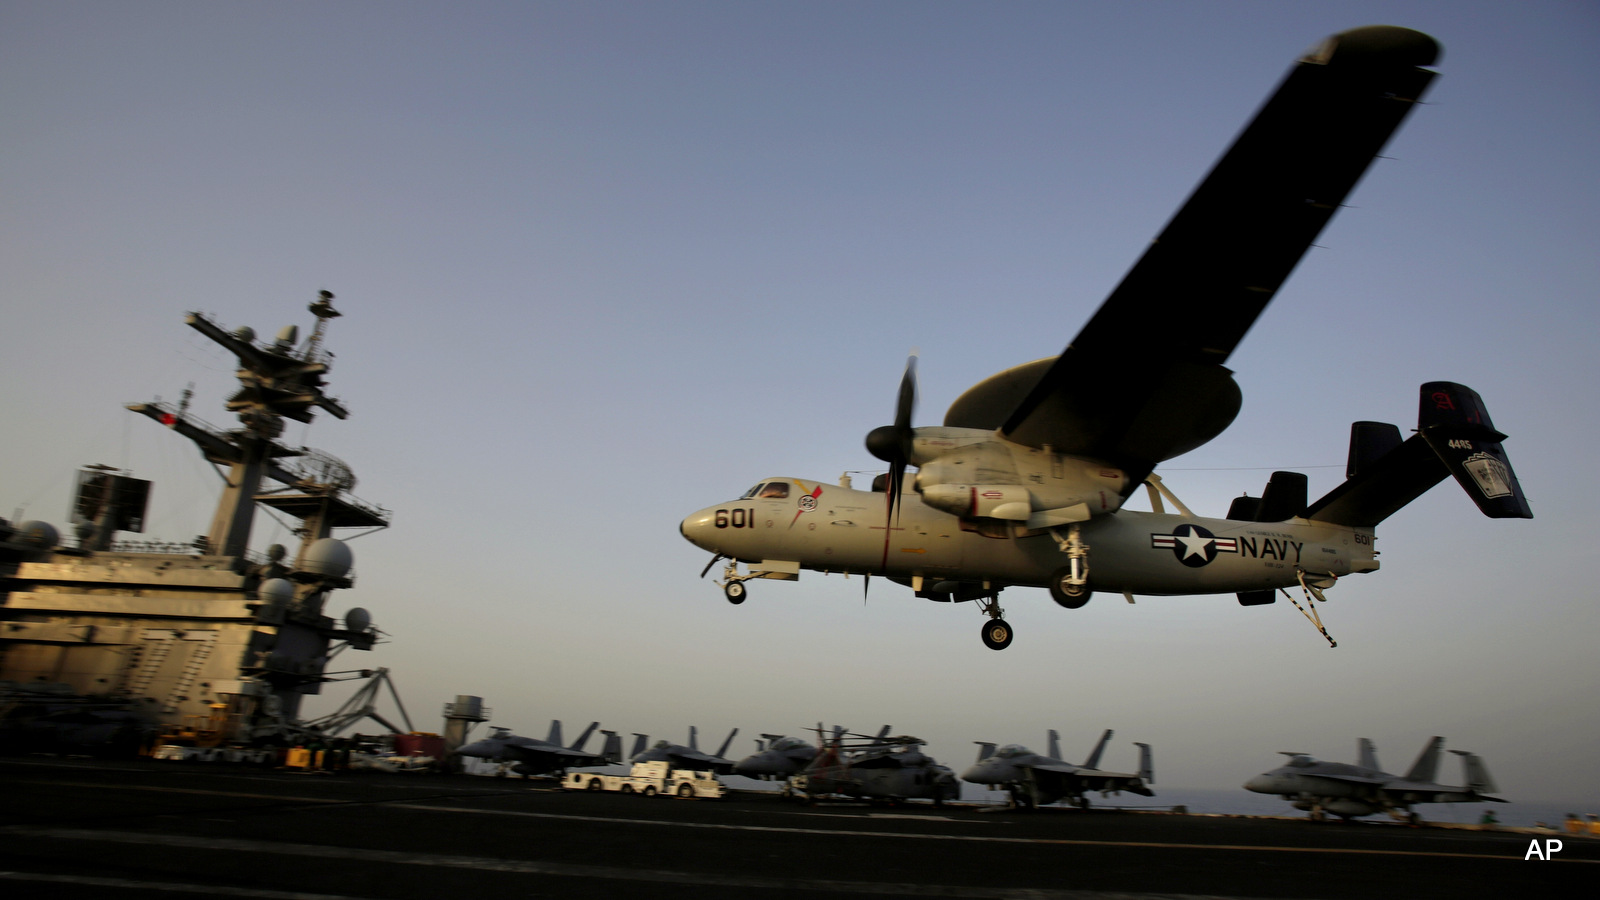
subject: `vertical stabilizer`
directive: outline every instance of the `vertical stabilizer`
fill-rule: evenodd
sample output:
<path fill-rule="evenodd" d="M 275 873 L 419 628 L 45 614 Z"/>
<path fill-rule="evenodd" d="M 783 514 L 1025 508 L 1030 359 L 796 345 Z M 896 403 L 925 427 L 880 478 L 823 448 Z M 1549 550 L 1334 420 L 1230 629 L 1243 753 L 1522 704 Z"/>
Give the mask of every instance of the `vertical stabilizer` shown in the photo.
<path fill-rule="evenodd" d="M 1146 784 L 1154 784 L 1152 754 L 1150 743 L 1134 742 L 1139 749 L 1140 763 L 1138 775 Z"/>
<path fill-rule="evenodd" d="M 546 739 L 547 742 L 555 746 L 564 746 L 562 739 L 562 726 L 560 720 L 552 720 L 551 726 Z"/>
<path fill-rule="evenodd" d="M 1378 772 L 1382 771 L 1376 756 L 1375 746 L 1371 740 L 1366 738 L 1358 739 L 1359 752 L 1358 765 L 1363 768 Z"/>
<path fill-rule="evenodd" d="M 644 752 L 648 745 L 648 735 L 639 733 L 634 733 L 635 740 L 632 747 L 629 757 L 631 759 Z"/>
<path fill-rule="evenodd" d="M 692 725 L 689 728 L 689 733 L 688 744 L 690 749 L 698 752 L 699 749 L 697 743 L 697 727 Z"/>
<path fill-rule="evenodd" d="M 601 753 L 602 758 L 609 763 L 620 763 L 622 759 L 622 740 L 616 731 L 602 731 L 605 737 Z"/>
<path fill-rule="evenodd" d="M 572 746 L 575 749 L 582 750 L 589 739 L 598 727 L 599 723 L 597 721 L 591 723 L 582 733 Z M 562 746 L 558 742 L 556 746 Z"/>
<path fill-rule="evenodd" d="M 1092 769 L 1098 768 L 1101 757 L 1105 748 L 1113 734 L 1112 729 L 1107 729 L 1103 734 L 1094 748 L 1091 754 L 1084 764 L 1084 767 Z"/>
<path fill-rule="evenodd" d="M 1419 432 L 1484 514 L 1496 518 L 1531 518 L 1532 514 L 1502 445 L 1505 435 L 1495 430 L 1481 398 L 1469 387 L 1448 382 L 1431 382 L 1422 385 L 1419 414 Z"/>
<path fill-rule="evenodd" d="M 739 729 L 734 727 L 715 755 L 719 757 L 725 758 L 734 738 L 737 734 Z"/>
<path fill-rule="evenodd" d="M 1432 783 L 1436 782 L 1439 755 L 1444 742 L 1444 737 L 1434 736 L 1419 755 L 1411 768 L 1405 776 L 1405 780 L 1423 783 Z"/>
<path fill-rule="evenodd" d="M 979 748 L 974 764 L 983 762 L 994 754 L 996 748 L 996 744 L 992 742 L 975 742 Z"/>
<path fill-rule="evenodd" d="M 1467 788 L 1479 793 L 1496 793 L 1499 791 L 1480 756 L 1466 751 L 1453 750 L 1451 752 L 1462 756 Z"/>
<path fill-rule="evenodd" d="M 1056 730 L 1052 729 L 1048 731 L 1048 756 L 1053 759 L 1062 760 L 1059 742 L 1059 735 Z"/>

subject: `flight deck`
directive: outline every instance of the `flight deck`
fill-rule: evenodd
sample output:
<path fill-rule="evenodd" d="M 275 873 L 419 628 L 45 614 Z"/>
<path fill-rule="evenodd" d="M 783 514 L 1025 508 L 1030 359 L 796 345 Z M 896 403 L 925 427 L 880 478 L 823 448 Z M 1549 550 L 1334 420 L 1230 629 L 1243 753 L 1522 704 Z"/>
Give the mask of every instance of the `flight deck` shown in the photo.
<path fill-rule="evenodd" d="M 129 898 L 182 896 L 412 900 L 460 896 L 716 898 L 760 896 L 765 900 L 843 894 L 860 897 L 1083 898 L 1226 897 L 1317 898 L 1531 896 L 1600 880 L 1600 840 L 1567 837 L 1551 862 L 1526 858 L 1531 834 L 1376 823 L 1314 823 L 1298 819 L 1047 808 L 1033 812 L 957 805 L 794 804 L 774 794 L 739 792 L 717 802 L 560 791 L 553 781 L 416 774 L 294 774 L 279 770 L 147 760 L 106 762 L 14 757 L 0 760 L 7 802 L 0 806 L 0 880 L 9 896 Z"/>

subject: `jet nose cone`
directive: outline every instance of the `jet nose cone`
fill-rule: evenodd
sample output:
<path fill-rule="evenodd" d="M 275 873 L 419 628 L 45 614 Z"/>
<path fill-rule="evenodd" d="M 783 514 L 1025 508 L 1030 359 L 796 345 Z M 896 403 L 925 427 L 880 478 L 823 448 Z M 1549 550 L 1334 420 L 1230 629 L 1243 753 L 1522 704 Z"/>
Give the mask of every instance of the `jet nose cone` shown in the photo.
<path fill-rule="evenodd" d="M 972 765 L 962 772 L 961 779 L 967 782 L 979 784 L 995 783 L 991 771 L 992 767 L 980 763 Z"/>
<path fill-rule="evenodd" d="M 1247 790 L 1260 793 L 1275 793 L 1273 786 L 1274 779 L 1270 775 L 1263 774 L 1254 777 L 1245 782 L 1243 786 Z"/>

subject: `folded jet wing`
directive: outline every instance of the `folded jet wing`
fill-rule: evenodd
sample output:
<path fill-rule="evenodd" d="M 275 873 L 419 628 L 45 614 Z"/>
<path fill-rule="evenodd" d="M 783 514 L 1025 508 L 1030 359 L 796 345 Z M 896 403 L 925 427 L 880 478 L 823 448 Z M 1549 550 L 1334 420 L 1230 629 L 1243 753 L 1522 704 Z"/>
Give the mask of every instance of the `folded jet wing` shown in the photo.
<path fill-rule="evenodd" d="M 1061 356 L 1014 367 L 974 386 L 949 408 L 944 425 L 992 429 L 1013 442 L 1103 461 L 1126 470 L 1130 491 L 1157 463 L 1200 446 L 1221 432 L 1239 412 L 1242 395 L 1224 363 L 1432 80 L 1439 47 L 1428 35 L 1398 27 L 1374 26 L 1336 34 L 1302 59 Z"/>

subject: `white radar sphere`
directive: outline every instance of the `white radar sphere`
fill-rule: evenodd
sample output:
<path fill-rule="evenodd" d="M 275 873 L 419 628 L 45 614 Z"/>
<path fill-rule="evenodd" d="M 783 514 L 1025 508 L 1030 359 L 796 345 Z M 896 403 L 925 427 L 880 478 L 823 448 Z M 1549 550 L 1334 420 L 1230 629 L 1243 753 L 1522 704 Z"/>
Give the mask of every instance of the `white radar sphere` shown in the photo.
<path fill-rule="evenodd" d="M 343 578 L 353 566 L 353 553 L 345 542 L 332 538 L 324 538 L 315 542 L 306 550 L 300 570 L 306 572 L 329 578 Z"/>
<path fill-rule="evenodd" d="M 263 602 L 283 605 L 293 599 L 295 592 L 294 584 L 285 578 L 272 578 L 262 582 L 257 589 L 258 598 Z"/>

